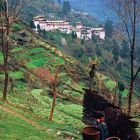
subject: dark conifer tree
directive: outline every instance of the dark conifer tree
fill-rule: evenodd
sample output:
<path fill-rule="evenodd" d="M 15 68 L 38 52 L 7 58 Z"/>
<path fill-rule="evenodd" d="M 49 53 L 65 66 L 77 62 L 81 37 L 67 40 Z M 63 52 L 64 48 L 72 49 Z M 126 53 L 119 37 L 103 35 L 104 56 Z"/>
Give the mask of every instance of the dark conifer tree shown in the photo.
<path fill-rule="evenodd" d="M 114 57 L 115 62 L 118 62 L 119 56 L 119 46 L 115 40 L 113 42 L 113 48 L 112 52 Z"/>
<path fill-rule="evenodd" d="M 129 55 L 128 51 L 129 53 L 130 51 L 130 49 L 127 41 L 123 40 L 121 44 L 121 47 L 120 54 L 122 58 L 127 58 Z"/>
<path fill-rule="evenodd" d="M 96 52 L 97 56 L 101 56 L 100 57 L 102 56 L 102 52 L 99 46 L 97 44 L 96 47 Z"/>
<path fill-rule="evenodd" d="M 41 30 L 41 28 L 39 24 L 37 26 L 37 31 L 40 32 Z"/>
<path fill-rule="evenodd" d="M 31 20 L 30 25 L 30 26 L 32 29 L 36 29 L 36 27 L 33 21 L 34 20 Z"/>
<path fill-rule="evenodd" d="M 107 38 L 112 38 L 113 34 L 113 22 L 111 20 L 107 20 L 105 24 L 105 33 Z"/>
<path fill-rule="evenodd" d="M 68 14 L 69 14 L 71 10 L 71 6 L 68 0 L 66 0 L 63 2 L 63 6 L 62 13 L 64 16 L 68 16 Z"/>
<path fill-rule="evenodd" d="M 84 39 L 81 40 L 81 45 L 84 45 Z"/>
<path fill-rule="evenodd" d="M 119 95 L 119 104 L 118 104 L 120 108 L 122 105 L 122 93 L 125 89 L 125 87 L 124 82 L 123 84 L 120 80 L 118 83 Z"/>
<path fill-rule="evenodd" d="M 77 35 L 73 30 L 71 35 L 72 37 L 72 39 L 76 39 L 77 37 Z"/>

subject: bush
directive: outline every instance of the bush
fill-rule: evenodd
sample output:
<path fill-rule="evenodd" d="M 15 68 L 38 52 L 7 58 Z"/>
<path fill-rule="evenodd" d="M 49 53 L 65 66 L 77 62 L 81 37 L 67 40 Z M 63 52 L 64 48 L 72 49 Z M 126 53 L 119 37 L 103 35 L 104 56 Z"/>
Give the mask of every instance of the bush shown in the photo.
<path fill-rule="evenodd" d="M 12 25 L 12 29 L 15 31 L 21 31 L 23 28 L 24 27 L 20 24 L 15 23 L 15 24 Z"/>
<path fill-rule="evenodd" d="M 17 34 L 13 33 L 9 35 L 11 36 L 10 37 L 14 40 L 16 40 L 18 38 Z"/>

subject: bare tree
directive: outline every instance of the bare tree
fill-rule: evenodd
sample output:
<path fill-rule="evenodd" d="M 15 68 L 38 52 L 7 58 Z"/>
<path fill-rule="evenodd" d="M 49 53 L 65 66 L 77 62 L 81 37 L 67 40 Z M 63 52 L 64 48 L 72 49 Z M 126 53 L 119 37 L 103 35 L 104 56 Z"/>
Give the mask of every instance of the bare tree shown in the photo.
<path fill-rule="evenodd" d="M 130 56 L 131 60 L 131 75 L 129 91 L 128 102 L 128 113 L 130 114 L 131 111 L 132 99 L 134 91 L 134 83 L 140 71 L 140 65 L 139 67 L 136 71 L 134 67 L 135 55 L 136 42 L 137 34 L 137 29 L 139 21 L 138 21 L 140 17 L 139 18 L 140 8 L 140 0 L 111 0 L 111 5 L 121 21 L 122 21 L 125 28 L 126 34 L 127 32 L 128 39 L 130 46 L 131 52 Z"/>
<path fill-rule="evenodd" d="M 53 116 L 56 103 L 57 93 L 57 88 L 58 80 L 58 76 L 59 72 L 63 65 L 58 65 L 58 66 L 55 73 L 55 77 L 53 82 L 51 86 L 52 86 L 53 100 L 51 109 L 50 116 L 49 120 L 52 121 L 53 120 Z"/>
<path fill-rule="evenodd" d="M 27 6 L 22 0 L 1 0 L 0 3 L 0 31 L 1 37 L 0 48 L 3 54 L 4 62 L 4 76 L 5 74 L 4 81 L 3 98 L 3 100 L 6 100 L 8 91 L 9 72 L 8 72 L 10 53 L 10 38 L 11 28 L 14 23 L 17 22 L 18 19 L 22 10 Z"/>

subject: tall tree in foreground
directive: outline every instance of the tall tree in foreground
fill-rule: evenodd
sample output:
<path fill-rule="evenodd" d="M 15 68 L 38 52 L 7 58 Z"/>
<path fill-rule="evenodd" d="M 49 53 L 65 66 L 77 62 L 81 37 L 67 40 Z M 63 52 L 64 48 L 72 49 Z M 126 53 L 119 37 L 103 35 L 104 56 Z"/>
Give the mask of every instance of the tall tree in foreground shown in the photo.
<path fill-rule="evenodd" d="M 56 70 L 54 80 L 51 86 L 52 86 L 52 90 L 53 98 L 52 107 L 51 108 L 49 121 L 52 121 L 53 120 L 53 116 L 56 103 L 57 94 L 58 92 L 57 91 L 58 77 L 59 72 L 63 65 L 58 65 L 57 69 Z"/>
<path fill-rule="evenodd" d="M 127 34 L 131 52 L 130 51 L 131 65 L 131 75 L 129 91 L 128 102 L 128 113 L 130 114 L 131 111 L 132 99 L 134 91 L 134 83 L 140 71 L 140 67 L 135 71 L 134 67 L 135 53 L 134 54 L 136 47 L 137 29 L 139 21 L 140 7 L 140 0 L 111 0 L 111 5 L 118 16 L 123 23 L 125 30 Z"/>
<path fill-rule="evenodd" d="M 24 6 L 23 8 L 23 4 L 22 0 L 0 0 L 0 31 L 1 29 L 0 34 L 1 35 L 0 42 L 0 48 L 3 54 L 4 64 L 3 63 L 4 71 L 4 83 L 3 96 L 3 100 L 6 100 L 7 98 L 8 88 L 9 74 L 8 69 L 9 65 L 10 51 L 10 38 L 11 28 L 14 23 L 17 22 L 19 16 L 22 8 L 23 11 Z"/>

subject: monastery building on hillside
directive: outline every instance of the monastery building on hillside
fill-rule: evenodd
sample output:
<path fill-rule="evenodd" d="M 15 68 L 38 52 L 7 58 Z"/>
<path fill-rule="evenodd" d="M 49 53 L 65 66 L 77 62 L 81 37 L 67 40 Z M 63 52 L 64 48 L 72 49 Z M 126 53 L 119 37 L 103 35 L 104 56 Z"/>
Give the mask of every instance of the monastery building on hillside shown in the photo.
<path fill-rule="evenodd" d="M 51 31 L 52 30 L 59 30 L 67 34 L 73 33 L 71 32 L 74 31 L 77 35 L 77 37 L 83 39 L 87 40 L 91 40 L 94 35 L 99 37 L 99 38 L 104 40 L 105 38 L 105 33 L 104 28 L 98 28 L 86 27 L 84 26 L 79 22 L 76 23 L 76 27 L 73 27 L 68 21 L 64 20 L 46 20 L 44 15 L 40 15 L 35 17 L 34 18 L 33 20 L 36 27 L 36 32 L 37 30 L 37 26 L 39 25 L 41 30 Z"/>

